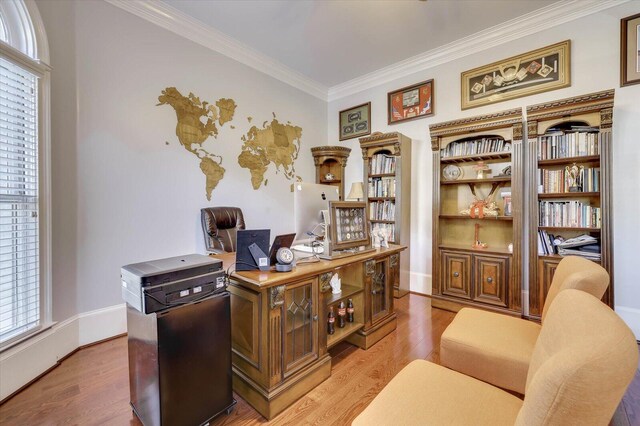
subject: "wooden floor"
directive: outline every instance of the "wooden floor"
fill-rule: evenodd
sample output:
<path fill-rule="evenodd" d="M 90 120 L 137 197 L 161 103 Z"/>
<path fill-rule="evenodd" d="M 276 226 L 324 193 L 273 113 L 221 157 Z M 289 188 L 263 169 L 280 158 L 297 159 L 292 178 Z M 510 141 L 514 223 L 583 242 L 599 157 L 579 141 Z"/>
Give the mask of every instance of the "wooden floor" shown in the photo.
<path fill-rule="evenodd" d="M 438 363 L 439 340 L 443 331 L 453 318 L 453 313 L 431 308 L 429 298 L 411 294 L 395 301 L 398 314 L 398 329 L 367 351 L 345 344 L 339 344 L 331 352 L 333 356 L 332 374 L 330 378 L 307 394 L 269 423 L 235 394 L 238 403 L 230 415 L 223 415 L 214 421 L 212 425 L 240 424 L 245 425 L 263 424 L 284 425 L 316 424 L 321 425 L 348 425 L 369 403 L 398 371 L 414 359 L 428 359 Z M 129 407 L 128 372 L 126 336 L 78 351 L 62 362 L 60 366 L 0 406 L 0 424 L 4 426 L 15 425 L 141 425 Z M 618 410 L 630 424 L 640 424 L 640 372 Z"/>

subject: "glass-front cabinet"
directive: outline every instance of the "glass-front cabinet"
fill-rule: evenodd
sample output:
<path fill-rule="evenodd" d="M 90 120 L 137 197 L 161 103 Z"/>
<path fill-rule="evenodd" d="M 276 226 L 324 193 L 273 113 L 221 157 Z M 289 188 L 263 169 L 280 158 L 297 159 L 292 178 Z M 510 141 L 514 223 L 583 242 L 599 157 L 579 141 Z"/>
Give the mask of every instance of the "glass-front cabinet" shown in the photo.
<path fill-rule="evenodd" d="M 283 336 L 283 352 L 284 372 L 286 376 L 318 358 L 318 327 L 317 280 L 309 280 L 286 286 L 284 296 L 284 320 L 285 332 Z"/>

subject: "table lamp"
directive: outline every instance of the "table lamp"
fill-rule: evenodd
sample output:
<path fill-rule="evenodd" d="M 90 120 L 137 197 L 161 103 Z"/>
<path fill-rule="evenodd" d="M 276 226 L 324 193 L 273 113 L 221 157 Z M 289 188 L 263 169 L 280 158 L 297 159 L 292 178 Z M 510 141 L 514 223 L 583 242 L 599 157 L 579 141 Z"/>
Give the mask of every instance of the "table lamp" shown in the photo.
<path fill-rule="evenodd" d="M 358 202 L 359 201 L 364 198 L 363 189 L 363 182 L 353 182 L 350 191 L 347 197 L 347 199 L 352 199 L 350 200 L 357 199 Z"/>

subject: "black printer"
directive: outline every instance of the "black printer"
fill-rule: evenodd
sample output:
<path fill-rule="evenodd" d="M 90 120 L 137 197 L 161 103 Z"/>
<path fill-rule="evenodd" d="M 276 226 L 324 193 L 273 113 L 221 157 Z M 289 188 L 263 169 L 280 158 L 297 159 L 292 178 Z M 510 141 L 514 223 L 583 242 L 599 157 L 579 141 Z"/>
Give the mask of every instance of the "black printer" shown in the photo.
<path fill-rule="evenodd" d="M 122 297 L 128 304 L 142 313 L 149 314 L 204 298 L 210 295 L 226 291 L 225 275 L 222 266 L 222 261 L 208 256 L 196 254 L 180 256 L 127 265 L 121 268 Z"/>

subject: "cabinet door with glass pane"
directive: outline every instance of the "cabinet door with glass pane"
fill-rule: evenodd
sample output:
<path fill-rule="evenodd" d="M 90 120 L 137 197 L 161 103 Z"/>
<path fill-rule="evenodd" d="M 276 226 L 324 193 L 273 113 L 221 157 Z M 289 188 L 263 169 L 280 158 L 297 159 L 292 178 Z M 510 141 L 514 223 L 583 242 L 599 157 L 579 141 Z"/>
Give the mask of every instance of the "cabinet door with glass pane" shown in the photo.
<path fill-rule="evenodd" d="M 365 266 L 366 272 L 366 282 L 369 295 L 371 301 L 370 305 L 371 313 L 371 325 L 383 319 L 391 312 L 392 306 L 391 300 L 392 294 L 390 274 L 389 258 L 379 260 L 373 260 L 367 261 Z"/>
<path fill-rule="evenodd" d="M 285 377 L 318 358 L 318 283 L 316 278 L 286 286 L 284 297 L 284 310 L 283 355 Z"/>

